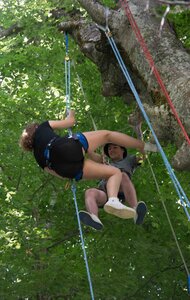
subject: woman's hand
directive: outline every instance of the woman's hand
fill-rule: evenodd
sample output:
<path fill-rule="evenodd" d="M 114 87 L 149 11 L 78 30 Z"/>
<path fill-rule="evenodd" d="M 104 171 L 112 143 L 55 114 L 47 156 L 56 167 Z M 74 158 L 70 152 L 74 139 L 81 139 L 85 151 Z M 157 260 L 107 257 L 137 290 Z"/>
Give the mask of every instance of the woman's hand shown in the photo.
<path fill-rule="evenodd" d="M 74 126 L 76 121 L 75 118 L 75 111 L 74 110 L 70 110 L 68 116 L 67 115 L 66 120 L 68 120 L 69 121 L 71 125 L 68 127 L 73 127 Z"/>
<path fill-rule="evenodd" d="M 75 112 L 74 110 L 70 110 L 68 116 L 67 115 L 66 119 L 62 120 L 49 121 L 49 125 L 50 125 L 52 129 L 59 129 L 66 128 L 70 128 L 74 126 L 76 121 L 75 120 Z"/>

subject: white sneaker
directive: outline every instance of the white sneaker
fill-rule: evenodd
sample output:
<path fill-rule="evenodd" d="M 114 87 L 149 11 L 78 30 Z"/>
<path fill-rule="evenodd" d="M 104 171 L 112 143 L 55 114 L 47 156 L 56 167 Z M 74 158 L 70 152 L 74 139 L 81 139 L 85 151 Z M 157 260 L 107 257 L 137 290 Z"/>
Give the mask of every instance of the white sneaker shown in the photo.
<path fill-rule="evenodd" d="M 127 219 L 131 218 L 135 218 L 136 214 L 136 211 L 132 208 L 130 208 L 122 204 L 119 200 L 115 199 L 111 199 L 104 205 L 104 209 L 107 213 L 112 214 L 120 218 Z"/>
<path fill-rule="evenodd" d="M 157 145 L 155 144 L 149 143 L 145 143 L 144 147 L 144 151 L 147 152 L 158 152 L 159 151 Z"/>
<path fill-rule="evenodd" d="M 84 224 L 93 228 L 97 230 L 101 230 L 103 227 L 103 225 L 99 218 L 95 215 L 85 211 L 80 211 L 79 214 L 80 221 Z"/>

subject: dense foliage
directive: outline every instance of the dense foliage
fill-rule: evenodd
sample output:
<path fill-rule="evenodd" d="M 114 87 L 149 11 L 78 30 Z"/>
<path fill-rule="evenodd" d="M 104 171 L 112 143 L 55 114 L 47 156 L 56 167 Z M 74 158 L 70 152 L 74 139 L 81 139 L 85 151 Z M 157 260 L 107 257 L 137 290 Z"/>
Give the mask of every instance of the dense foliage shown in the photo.
<path fill-rule="evenodd" d="M 1 253 L 0 264 L 0 300 L 27 299 L 90 299 L 89 289 L 79 236 L 77 220 L 71 190 L 66 188 L 65 182 L 43 173 L 36 165 L 30 153 L 23 154 L 18 145 L 19 136 L 25 124 L 33 120 L 42 121 L 48 119 L 60 118 L 65 112 L 65 91 L 64 68 L 65 44 L 64 35 L 57 31 L 56 22 L 52 17 L 51 10 L 58 7 L 62 1 L 5 0 L 0 2 L 1 9 L 0 14 L 1 26 L 7 28 L 17 21 L 21 29 L 19 33 L 0 39 L 0 79 L 1 83 L 0 98 L 0 130 L 1 134 L 0 155 L 0 207 L 1 211 L 0 232 L 0 249 Z M 132 220 L 123 220 L 107 215 L 101 209 L 100 217 L 106 228 L 100 233 L 83 227 L 95 298 L 100 300 L 153 299 L 188 299 L 186 284 L 187 275 L 169 226 L 161 200 L 163 200 L 167 208 L 186 262 L 189 267 L 190 235 L 190 227 L 183 209 L 179 204 L 175 190 L 158 154 L 150 154 L 149 158 L 135 174 L 133 179 L 139 199 L 146 201 L 149 209 L 149 213 L 143 226 L 138 227 L 134 225 Z M 77 113 L 77 126 L 73 129 L 84 131 L 93 130 L 92 116 L 98 128 L 117 130 L 135 135 L 127 123 L 128 115 L 134 107 L 128 107 L 118 98 L 105 99 L 101 95 L 101 82 L 97 68 L 82 55 L 71 39 L 69 41 L 70 56 L 74 62 L 71 72 L 72 94 L 72 105 Z M 79 208 L 84 210 L 84 190 L 97 183 L 88 181 L 77 184 L 77 199 Z M 185 191 L 190 195 L 188 173 L 176 174 Z M 181 13 L 173 18 L 179 30 L 179 35 L 186 35 L 185 40 L 189 39 L 189 32 L 180 30 L 183 19 Z M 149 165 L 153 167 L 161 192 L 161 197 L 157 191 Z M 174 151 L 172 144 L 164 148 L 169 159 Z M 71 10 L 76 1 L 64 1 L 66 8 Z M 78 74 L 82 80 L 85 97 L 81 91 L 77 75 Z M 146 123 L 142 127 L 146 132 Z M 103 1 L 108 5 L 114 3 Z M 147 139 L 148 133 L 144 132 Z"/>

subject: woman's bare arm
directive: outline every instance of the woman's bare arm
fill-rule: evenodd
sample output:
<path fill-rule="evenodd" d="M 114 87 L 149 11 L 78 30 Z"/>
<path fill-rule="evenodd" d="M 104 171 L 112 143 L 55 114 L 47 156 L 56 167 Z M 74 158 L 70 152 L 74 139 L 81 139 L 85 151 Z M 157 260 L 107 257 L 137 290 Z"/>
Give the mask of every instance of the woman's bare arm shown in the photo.
<path fill-rule="evenodd" d="M 49 125 L 50 125 L 52 129 L 56 129 L 69 128 L 74 126 L 75 124 L 75 112 L 74 110 L 70 110 L 69 115 L 63 120 L 53 120 L 49 121 Z"/>

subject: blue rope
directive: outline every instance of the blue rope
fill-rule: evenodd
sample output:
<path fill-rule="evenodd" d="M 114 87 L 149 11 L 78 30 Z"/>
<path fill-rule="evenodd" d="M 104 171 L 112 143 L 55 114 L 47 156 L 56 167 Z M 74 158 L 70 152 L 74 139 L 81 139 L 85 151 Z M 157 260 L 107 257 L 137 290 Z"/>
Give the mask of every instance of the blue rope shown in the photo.
<path fill-rule="evenodd" d="M 145 111 L 139 96 L 133 83 L 125 65 L 116 45 L 114 40 L 112 37 L 108 28 L 105 29 L 101 27 L 99 28 L 103 29 L 107 37 L 110 44 L 119 64 L 122 71 L 131 89 L 145 119 L 151 131 L 156 143 L 162 157 L 167 170 L 176 190 L 184 210 L 186 214 L 189 221 L 190 221 L 190 215 L 187 209 L 187 207 L 189 208 L 190 207 L 190 203 L 186 195 L 177 178 L 173 170 L 172 169 L 170 164 L 161 146 L 153 129 L 149 119 Z"/>
<path fill-rule="evenodd" d="M 188 291 L 189 296 L 190 294 L 190 275 L 188 275 L 187 283 Z"/>
<path fill-rule="evenodd" d="M 65 41 L 66 51 L 66 55 L 68 53 L 69 43 L 68 33 L 66 31 L 65 33 Z"/>
<path fill-rule="evenodd" d="M 71 188 L 75 205 L 76 212 L 79 229 L 81 242 L 82 245 L 83 255 L 86 267 L 89 285 L 90 289 L 91 299 L 94 300 L 94 295 L 93 291 L 92 284 L 88 262 L 86 253 L 84 240 L 81 225 L 79 215 L 77 202 L 76 195 L 76 185 L 74 181 L 73 182 Z M 68 116 L 68 114 L 70 110 L 70 61 L 68 53 L 68 45 L 69 47 L 68 40 L 68 35 L 69 34 L 65 33 L 66 54 L 65 61 L 65 74 L 66 94 L 66 112 Z M 69 133 L 69 137 L 72 137 L 72 132 L 71 128 L 68 129 Z"/>
<path fill-rule="evenodd" d="M 76 197 L 76 186 L 75 182 L 73 182 L 71 188 L 73 195 L 75 206 L 77 217 L 79 229 L 81 241 L 81 245 L 82 245 L 84 259 L 86 267 L 87 273 L 89 284 L 91 296 L 91 299 L 94 300 L 94 296 L 92 284 L 91 279 L 88 263 L 85 247 L 84 239 L 83 236 L 82 229 L 81 225 L 78 211 L 78 207 Z"/>

